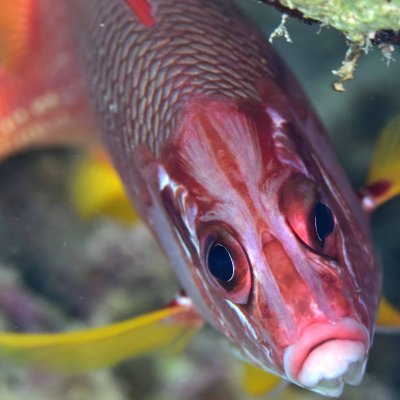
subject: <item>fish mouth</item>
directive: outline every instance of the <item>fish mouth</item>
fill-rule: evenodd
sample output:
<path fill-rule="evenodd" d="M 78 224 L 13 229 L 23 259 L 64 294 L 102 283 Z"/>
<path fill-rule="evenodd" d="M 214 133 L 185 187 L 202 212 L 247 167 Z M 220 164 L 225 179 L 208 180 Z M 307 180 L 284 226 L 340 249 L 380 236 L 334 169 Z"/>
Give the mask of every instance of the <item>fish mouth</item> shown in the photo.
<path fill-rule="evenodd" d="M 287 348 L 284 353 L 284 370 L 289 379 L 311 390 L 326 396 L 337 397 L 341 395 L 345 383 L 356 385 L 360 383 L 364 375 L 370 343 L 368 331 L 363 325 L 351 318 L 344 318 L 335 324 L 325 323 L 318 323 L 310 325 L 303 333 L 299 340 Z"/>

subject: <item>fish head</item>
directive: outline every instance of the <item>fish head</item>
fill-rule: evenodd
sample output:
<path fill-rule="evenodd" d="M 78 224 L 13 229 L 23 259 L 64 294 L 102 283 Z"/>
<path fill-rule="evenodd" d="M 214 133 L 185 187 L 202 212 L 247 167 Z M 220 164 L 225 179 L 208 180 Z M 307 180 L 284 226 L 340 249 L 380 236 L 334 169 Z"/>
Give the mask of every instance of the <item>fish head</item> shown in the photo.
<path fill-rule="evenodd" d="M 187 106 L 178 124 L 178 132 L 162 152 L 163 177 L 159 179 L 162 202 L 167 212 L 191 278 L 182 284 L 190 296 L 194 286 L 201 295 L 201 302 L 194 300 L 206 319 L 234 343 L 243 356 L 262 368 L 282 376 L 300 385 L 323 394 L 337 396 L 342 392 L 344 383 L 357 384 L 361 381 L 372 339 L 379 295 L 380 275 L 368 231 L 354 215 L 361 212 L 355 199 L 348 201 L 335 177 L 331 164 L 327 167 L 323 156 L 310 145 L 306 129 L 316 129 L 312 124 L 291 116 L 287 107 L 270 107 L 261 102 L 199 99 Z"/>

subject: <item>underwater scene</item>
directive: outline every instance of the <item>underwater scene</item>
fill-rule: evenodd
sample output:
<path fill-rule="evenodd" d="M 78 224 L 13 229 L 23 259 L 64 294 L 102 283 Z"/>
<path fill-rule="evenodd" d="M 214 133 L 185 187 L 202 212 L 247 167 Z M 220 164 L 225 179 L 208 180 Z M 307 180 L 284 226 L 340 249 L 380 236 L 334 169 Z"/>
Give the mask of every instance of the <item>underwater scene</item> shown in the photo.
<path fill-rule="evenodd" d="M 22 342 L 0 335 L 0 399 L 121 400 L 242 400 L 261 399 L 292 400 L 322 400 L 327 395 L 346 400 L 396 400 L 400 398 L 400 328 L 377 328 L 362 381 L 358 385 L 364 366 L 364 337 L 358 338 L 362 350 L 350 348 L 355 359 L 339 361 L 339 385 L 347 382 L 342 393 L 327 367 L 331 359 L 309 360 L 308 368 L 294 377 L 282 339 L 287 333 L 279 324 L 285 312 L 272 319 L 281 302 L 301 309 L 290 296 L 299 290 L 305 301 L 315 298 L 322 310 L 333 308 L 330 315 L 344 307 L 357 324 L 357 335 L 367 337 L 374 328 L 369 321 L 375 318 L 380 281 L 374 258 L 382 267 L 382 293 L 395 308 L 400 309 L 400 239 L 396 230 L 400 225 L 400 197 L 396 197 L 400 179 L 400 69 L 398 47 L 389 62 L 376 45 L 361 55 L 352 80 L 344 82 L 344 93 L 331 88 L 348 47 L 344 36 L 335 29 L 288 18 L 282 28 L 282 14 L 271 6 L 250 0 L 237 0 L 239 7 L 250 16 L 252 25 L 260 30 L 267 43 L 274 31 L 272 46 L 296 77 L 326 129 L 334 151 L 353 188 L 360 189 L 371 183 L 371 173 L 383 180 L 369 193 L 359 191 L 364 210 L 368 210 L 375 256 L 354 226 L 351 204 L 342 212 L 333 200 L 338 189 L 325 176 L 336 173 L 321 165 L 332 156 L 325 153 L 325 144 L 310 151 L 305 141 L 293 140 L 296 157 L 286 162 L 291 168 L 310 171 L 331 194 L 313 198 L 313 235 L 297 219 L 304 198 L 314 190 L 309 180 L 280 204 L 295 236 L 311 254 L 311 258 L 323 272 L 328 266 L 338 270 L 333 239 L 340 221 L 352 247 L 342 258 L 360 266 L 355 273 L 340 272 L 325 279 L 322 292 L 307 271 L 302 272 L 305 284 L 289 279 L 289 285 L 276 288 L 268 281 L 269 293 L 263 296 L 248 289 L 255 277 L 233 262 L 249 258 L 234 233 L 221 232 L 221 227 L 199 245 L 193 238 L 181 239 L 188 231 L 207 232 L 215 228 L 194 226 L 191 216 L 204 210 L 204 220 L 215 218 L 220 209 L 212 209 L 212 217 L 206 214 L 214 204 L 202 192 L 194 207 L 179 183 L 193 183 L 195 193 L 215 178 L 216 185 L 226 190 L 211 159 L 204 152 L 225 127 L 214 110 L 220 107 L 218 94 L 210 107 L 202 98 L 179 119 L 182 126 L 211 127 L 211 139 L 200 139 L 194 134 L 168 145 L 182 151 L 182 164 L 192 164 L 180 175 L 167 175 L 176 169 L 174 155 L 165 158 L 157 176 L 168 190 L 161 198 L 174 224 L 174 229 L 158 228 L 165 215 L 145 208 L 154 200 L 144 187 L 155 179 L 150 167 L 155 161 L 143 152 L 136 157 L 147 174 L 126 173 L 125 187 L 131 178 L 140 184 L 129 192 L 132 197 L 146 200 L 134 212 L 106 156 L 95 146 L 64 146 L 65 140 L 24 149 L 6 157 L 0 149 L 0 331 L 10 333 L 44 333 L 84 331 L 145 315 L 145 326 L 160 308 L 167 311 L 160 324 L 137 336 L 139 350 L 131 350 L 127 337 L 113 337 L 118 328 L 91 339 L 83 333 L 76 341 L 90 359 L 98 351 L 99 357 L 84 368 L 73 355 L 73 346 L 54 352 L 51 344 L 38 356 L 25 356 Z M 203 287 L 201 272 L 187 273 L 171 266 L 177 255 L 168 249 L 171 235 L 176 235 L 185 261 L 195 249 L 209 246 L 205 256 L 210 275 Z M 221 166 L 228 148 L 236 155 L 238 176 L 246 159 L 257 170 L 258 153 L 246 150 L 246 138 L 238 133 L 231 146 L 221 147 Z M 253 123 L 236 114 L 236 105 L 221 106 L 236 122 L 226 126 L 234 131 L 237 126 L 258 126 L 260 110 L 252 103 L 237 108 L 250 111 Z M 98 110 L 101 129 L 118 126 L 122 103 L 109 108 L 111 118 L 102 108 L 101 99 L 90 100 Z M 130 139 L 129 133 L 121 139 L 112 137 L 106 144 L 119 172 L 126 166 L 130 154 L 118 157 L 119 146 Z M 257 295 L 270 305 L 274 289 L 283 297 L 266 311 L 246 315 L 245 306 Z M 262 348 L 274 349 L 261 355 L 259 365 L 314 391 L 309 390 L 248 366 L 243 359 L 255 360 Z M 278 130 L 284 120 L 274 113 L 275 100 L 284 111 L 286 105 L 279 90 L 268 98 L 270 119 Z M 126 1 L 148 30 L 155 24 L 142 1 Z M 394 138 L 386 156 L 378 153 L 371 168 L 374 149 L 385 128 Z M 343 284 L 353 295 L 332 305 L 335 284 L 343 278 Z M 302 309 L 283 328 L 294 332 L 311 315 Z M 1 139 L 1 124 L 8 99 L 1 88 L 7 86 L 0 70 L 0 148 L 6 140 Z M 251 322 L 264 317 L 275 327 L 267 332 L 261 347 L 260 325 Z M 86 59 L 96 52 L 96 41 L 102 38 L 93 36 L 93 50 L 84 39 L 81 44 Z M 105 85 L 103 73 L 90 73 L 98 87 Z M 212 165 L 215 173 L 196 174 L 203 163 Z M 400 316 L 394 311 L 387 324 L 400 327 Z M 223 210 L 222 227 L 237 222 Z M 277 276 L 285 269 L 284 255 L 277 262 Z M 156 239 L 136 212 L 146 215 Z M 291 104 L 290 79 L 282 75 Z M 164 323 L 177 327 L 178 334 L 161 328 Z M 245 66 L 239 71 L 248 79 L 253 70 Z M 297 187 L 300 173 L 295 173 L 290 188 Z M 274 254 L 281 254 L 283 247 L 274 241 Z M 212 59 L 214 39 L 210 38 L 208 58 Z M 129 72 L 135 76 L 139 69 L 152 68 L 144 64 Z M 185 213 L 186 219 L 176 222 L 177 211 Z M 160 159 L 164 156 L 157 142 L 154 148 Z M 240 91 L 240 79 L 233 75 L 226 81 L 234 80 Z M 264 151 L 270 144 L 262 142 L 255 147 Z M 295 106 L 301 118 L 301 95 Z M 260 91 L 276 90 L 267 82 Z M 333 350 L 341 353 L 351 340 Z M 65 372 L 57 358 L 67 359 Z M 232 244 L 232 254 L 219 242 Z M 7 35 L 0 18 L 0 34 Z M 246 46 L 246 36 L 241 37 L 238 44 Z M 333 339 L 322 337 L 321 347 Z M 244 216 L 237 226 L 248 226 Z M 227 205 L 236 200 L 228 193 Z M 230 182 L 244 182 L 229 175 Z M 183 201 L 176 206 L 176 192 Z M 118 76 L 111 79 L 119 89 Z M 187 45 L 183 32 L 181 48 Z M 394 190 L 386 195 L 386 184 Z M 141 124 L 131 137 L 140 134 Z M 132 355 L 124 357 L 125 346 Z M 363 282 L 353 287 L 352 279 Z M 80 115 L 83 109 L 71 109 Z M 215 328 L 203 320 L 212 320 Z M 299 259 L 304 255 L 293 250 Z M 282 228 L 273 233 L 279 237 Z M 126 66 L 112 71 L 125 71 Z M 0 66 L 4 56 L 0 51 Z M 267 259 L 273 264 L 273 254 Z"/>

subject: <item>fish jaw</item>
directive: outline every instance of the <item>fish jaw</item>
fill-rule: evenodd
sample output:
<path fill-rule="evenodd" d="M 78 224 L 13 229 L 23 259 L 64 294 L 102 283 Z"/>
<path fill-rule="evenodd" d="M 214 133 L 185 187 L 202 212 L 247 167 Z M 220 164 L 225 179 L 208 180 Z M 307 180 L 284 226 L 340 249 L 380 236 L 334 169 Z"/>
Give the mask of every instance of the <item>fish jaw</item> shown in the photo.
<path fill-rule="evenodd" d="M 310 325 L 303 333 L 298 341 L 286 348 L 284 355 L 284 369 L 287 376 L 295 383 L 318 393 L 328 396 L 337 397 L 341 395 L 345 383 L 352 385 L 357 385 L 361 382 L 365 370 L 370 342 L 368 331 L 363 325 L 351 318 L 344 318 L 335 324 L 319 323 Z"/>

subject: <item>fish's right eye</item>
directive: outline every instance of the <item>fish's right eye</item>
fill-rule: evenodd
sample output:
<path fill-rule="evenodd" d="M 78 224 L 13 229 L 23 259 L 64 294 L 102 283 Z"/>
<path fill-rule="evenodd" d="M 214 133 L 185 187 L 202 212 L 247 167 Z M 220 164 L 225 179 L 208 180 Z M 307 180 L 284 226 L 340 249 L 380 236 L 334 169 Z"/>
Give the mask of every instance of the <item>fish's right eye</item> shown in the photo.
<path fill-rule="evenodd" d="M 204 271 L 207 280 L 210 284 L 219 294 L 237 304 L 246 304 L 248 300 L 252 283 L 250 266 L 245 252 L 242 246 L 236 238 L 227 231 L 214 226 L 210 229 L 208 229 L 203 242 L 204 264 Z"/>

